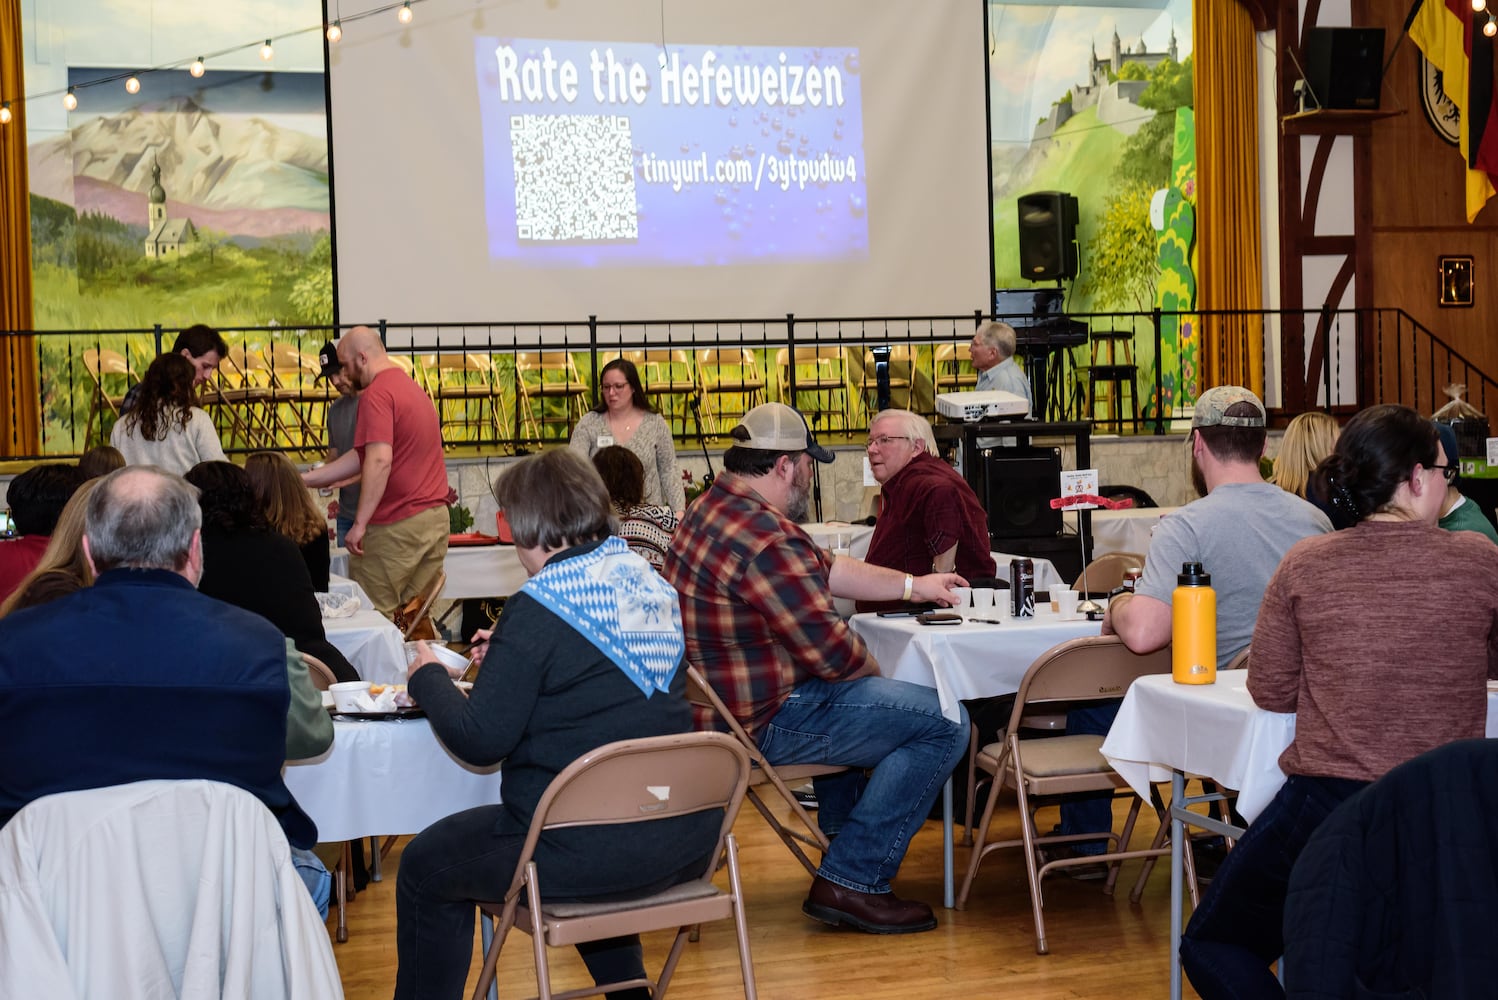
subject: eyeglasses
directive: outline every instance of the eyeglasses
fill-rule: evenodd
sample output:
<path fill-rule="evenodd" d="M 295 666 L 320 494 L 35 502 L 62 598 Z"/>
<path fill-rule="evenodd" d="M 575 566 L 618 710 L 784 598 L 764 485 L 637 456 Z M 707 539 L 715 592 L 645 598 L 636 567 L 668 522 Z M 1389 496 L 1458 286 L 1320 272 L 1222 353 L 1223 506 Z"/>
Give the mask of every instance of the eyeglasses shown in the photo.
<path fill-rule="evenodd" d="M 908 436 L 901 436 L 882 435 L 868 439 L 869 440 L 865 450 L 877 447 L 882 449 L 888 446 L 891 442 L 900 441 L 913 441 L 914 439 Z"/>
<path fill-rule="evenodd" d="M 1456 479 L 1459 472 L 1459 466 L 1455 465 L 1441 464 L 1432 464 L 1426 468 L 1440 470 L 1446 482 L 1450 483 Z"/>
<path fill-rule="evenodd" d="M 624 383 L 601 383 L 600 388 L 604 391 L 622 391 L 630 389 L 630 385 L 626 382 Z"/>

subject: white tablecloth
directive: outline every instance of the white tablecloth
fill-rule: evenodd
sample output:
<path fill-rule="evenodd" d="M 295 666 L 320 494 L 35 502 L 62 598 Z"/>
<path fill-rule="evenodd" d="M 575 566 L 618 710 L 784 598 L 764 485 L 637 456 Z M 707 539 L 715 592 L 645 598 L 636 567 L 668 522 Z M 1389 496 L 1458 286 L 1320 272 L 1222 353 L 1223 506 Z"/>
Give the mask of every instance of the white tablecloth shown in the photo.
<path fill-rule="evenodd" d="M 1118 510 L 1093 509 L 1091 520 L 1091 534 L 1093 542 L 1093 558 L 1112 552 L 1129 552 L 1143 555 L 1147 553 L 1152 531 L 1161 518 L 1180 508 L 1172 507 L 1153 508 L 1129 508 Z M 1076 533 L 1077 519 L 1075 512 L 1065 514 L 1068 532 Z"/>
<path fill-rule="evenodd" d="M 440 597 L 445 601 L 510 595 L 519 590 L 528 579 L 513 546 L 496 544 L 488 546 L 471 546 L 449 547 L 444 564 L 447 579 Z M 334 549 L 331 558 L 332 573 L 342 575 L 348 572 L 348 552 L 344 549 Z"/>
<path fill-rule="evenodd" d="M 1212 685 L 1183 685 L 1174 683 L 1169 674 L 1140 677 L 1129 689 L 1101 751 L 1135 790 L 1147 797 L 1149 782 L 1169 781 L 1171 768 L 1213 779 L 1225 787 L 1239 791 L 1237 810 L 1250 822 L 1262 812 L 1285 781 L 1277 759 L 1294 737 L 1295 715 L 1267 712 L 1255 706 L 1246 688 L 1247 670 L 1221 671 Z M 1498 736 L 1498 693 L 1489 692 L 1487 737 Z"/>
<path fill-rule="evenodd" d="M 365 721 L 334 719 L 334 745 L 320 757 L 286 764 L 284 780 L 298 802 L 317 824 L 319 841 L 332 842 L 375 836 L 416 834 L 437 820 L 463 809 L 500 802 L 501 779 L 498 767 L 474 769 L 453 757 L 434 735 L 427 720 Z"/>
<path fill-rule="evenodd" d="M 365 606 L 349 618 L 323 618 L 323 625 L 328 639 L 353 665 L 362 679 L 377 683 L 405 683 L 407 662 L 402 635 L 390 620 Z"/>
<path fill-rule="evenodd" d="M 329 593 L 347 594 L 359 599 L 361 608 L 372 608 L 372 602 L 362 587 L 350 578 L 334 573 L 330 573 Z"/>
<path fill-rule="evenodd" d="M 1001 626 L 968 621 L 956 626 L 924 626 L 909 618 L 881 618 L 874 614 L 858 614 L 851 619 L 852 627 L 864 640 L 887 677 L 937 689 L 944 715 L 955 721 L 959 716 L 959 701 L 1015 693 L 1030 665 L 1046 650 L 1069 639 L 1100 634 L 1101 623 L 1084 619 L 1062 620 L 1045 605 L 1033 619 L 1006 619 Z"/>

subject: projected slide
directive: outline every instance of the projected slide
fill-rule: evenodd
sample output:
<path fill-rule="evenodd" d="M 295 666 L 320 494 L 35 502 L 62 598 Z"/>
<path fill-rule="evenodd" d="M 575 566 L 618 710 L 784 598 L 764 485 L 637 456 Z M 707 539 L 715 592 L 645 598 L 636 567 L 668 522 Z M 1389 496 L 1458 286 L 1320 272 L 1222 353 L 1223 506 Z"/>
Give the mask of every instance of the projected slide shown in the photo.
<path fill-rule="evenodd" d="M 483 145 L 483 184 L 489 256 L 494 261 L 556 266 L 647 265 L 703 266 L 805 260 L 861 260 L 870 253 L 859 56 L 857 48 L 682 45 L 480 37 L 473 42 Z"/>

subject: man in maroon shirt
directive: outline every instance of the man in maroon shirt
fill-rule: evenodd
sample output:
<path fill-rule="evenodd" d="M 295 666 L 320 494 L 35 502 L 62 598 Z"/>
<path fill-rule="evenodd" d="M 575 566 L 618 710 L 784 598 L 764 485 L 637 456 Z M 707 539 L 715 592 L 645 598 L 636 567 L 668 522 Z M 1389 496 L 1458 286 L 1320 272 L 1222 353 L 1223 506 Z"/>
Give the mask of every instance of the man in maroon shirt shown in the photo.
<path fill-rule="evenodd" d="M 350 552 L 350 576 L 363 587 L 378 610 L 387 616 L 434 580 L 445 560 L 449 523 L 446 508 L 448 487 L 438 415 L 429 396 L 388 357 L 377 333 L 363 326 L 353 328 L 338 341 L 337 356 L 352 382 L 361 389 L 353 449 L 328 464 L 302 474 L 309 487 L 330 486 L 358 473 L 361 482 L 358 508 L 344 541 Z"/>
<path fill-rule="evenodd" d="M 76 465 L 49 464 L 35 466 L 17 476 L 9 485 L 6 493 L 16 538 L 0 541 L 0 602 L 9 596 L 38 563 L 48 544 L 62 510 L 84 480 Z"/>
<path fill-rule="evenodd" d="M 973 490 L 957 472 L 933 453 L 930 424 L 923 417 L 906 410 L 884 410 L 870 423 L 868 453 L 871 471 L 882 490 L 883 506 L 865 558 L 867 562 L 919 575 L 931 572 L 956 572 L 970 580 L 995 576 L 996 567 L 988 546 L 987 516 Z M 872 611 L 894 606 L 899 602 L 862 602 L 857 605 L 859 611 Z"/>

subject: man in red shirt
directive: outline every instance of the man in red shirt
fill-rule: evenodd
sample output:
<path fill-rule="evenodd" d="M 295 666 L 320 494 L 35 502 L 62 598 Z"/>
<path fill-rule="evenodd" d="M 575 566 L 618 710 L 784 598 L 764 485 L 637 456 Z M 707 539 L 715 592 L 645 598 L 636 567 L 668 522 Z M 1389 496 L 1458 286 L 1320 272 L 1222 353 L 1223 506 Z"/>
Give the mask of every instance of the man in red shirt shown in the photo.
<path fill-rule="evenodd" d="M 358 473 L 360 481 L 359 505 L 344 541 L 350 553 L 350 576 L 362 586 L 380 612 L 389 615 L 434 580 L 445 559 L 449 526 L 446 504 L 449 491 L 438 416 L 430 397 L 389 358 L 376 332 L 362 326 L 353 328 L 338 341 L 337 355 L 350 380 L 361 390 L 353 448 L 332 462 L 302 474 L 309 487 L 331 486 Z"/>
<path fill-rule="evenodd" d="M 0 541 L 0 602 L 9 596 L 38 564 L 49 542 L 63 508 L 84 480 L 76 465 L 49 464 L 35 466 L 17 476 L 9 485 L 6 498 L 9 505 L 15 538 Z"/>

